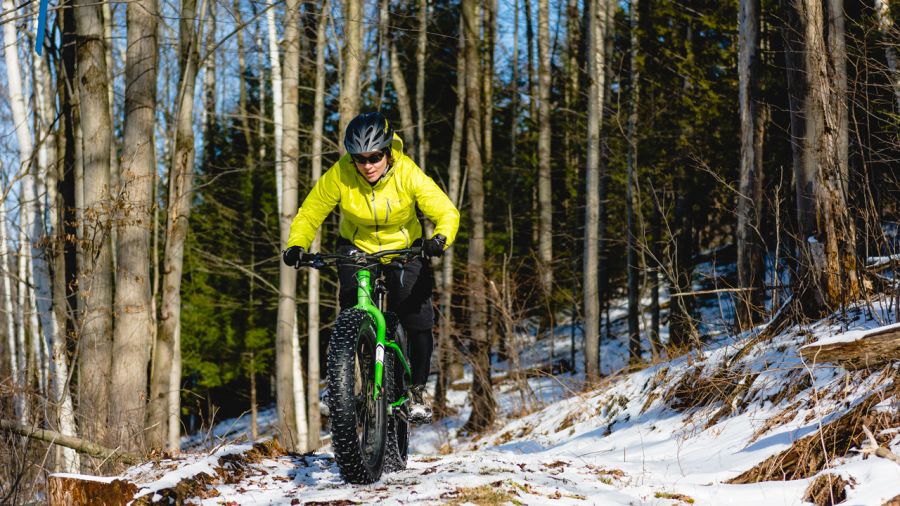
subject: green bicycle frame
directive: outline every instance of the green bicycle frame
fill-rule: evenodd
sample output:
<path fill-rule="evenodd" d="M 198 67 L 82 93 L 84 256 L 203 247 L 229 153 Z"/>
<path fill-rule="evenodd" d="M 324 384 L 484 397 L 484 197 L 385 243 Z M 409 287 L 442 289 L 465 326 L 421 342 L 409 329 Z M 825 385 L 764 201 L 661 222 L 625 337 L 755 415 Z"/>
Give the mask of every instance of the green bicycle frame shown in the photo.
<path fill-rule="evenodd" d="M 380 309 L 374 305 L 371 295 L 371 272 L 366 269 L 361 269 L 357 272 L 358 288 L 358 302 L 355 308 L 366 311 L 374 321 L 376 326 L 375 376 L 374 400 L 378 400 L 383 393 L 383 383 L 385 347 L 391 348 L 402 364 L 407 378 L 411 378 L 411 368 L 404 354 L 397 343 L 386 339 L 386 324 L 384 316 Z M 408 398 L 404 396 L 391 404 L 392 407 L 402 405 Z"/>

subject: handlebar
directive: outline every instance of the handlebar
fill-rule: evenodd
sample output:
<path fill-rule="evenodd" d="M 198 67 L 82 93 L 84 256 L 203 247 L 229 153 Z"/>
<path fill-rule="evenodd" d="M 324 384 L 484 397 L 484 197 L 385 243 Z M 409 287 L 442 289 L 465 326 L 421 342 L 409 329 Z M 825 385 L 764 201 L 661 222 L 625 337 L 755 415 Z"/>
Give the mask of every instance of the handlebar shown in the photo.
<path fill-rule="evenodd" d="M 301 259 L 299 267 L 310 267 L 318 269 L 331 265 L 351 265 L 356 266 L 360 269 L 366 269 L 381 264 L 381 259 L 387 256 L 394 255 L 390 262 L 406 263 L 417 257 L 422 256 L 422 247 L 412 247 L 401 249 L 380 251 L 376 253 L 368 254 L 358 250 L 354 250 L 351 254 L 319 253 L 305 253 Z"/>

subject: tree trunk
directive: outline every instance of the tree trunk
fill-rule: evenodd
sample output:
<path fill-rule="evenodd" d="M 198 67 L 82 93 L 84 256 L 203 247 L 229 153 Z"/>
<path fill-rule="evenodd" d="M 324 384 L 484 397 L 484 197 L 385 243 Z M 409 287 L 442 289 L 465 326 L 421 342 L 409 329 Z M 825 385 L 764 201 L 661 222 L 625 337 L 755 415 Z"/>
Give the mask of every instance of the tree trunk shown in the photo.
<path fill-rule="evenodd" d="M 399 58 L 395 43 L 392 37 L 389 44 L 390 48 L 390 63 L 391 78 L 396 92 L 398 107 L 401 118 L 401 125 L 399 129 L 402 132 L 409 132 L 415 135 L 416 127 L 414 123 L 412 109 L 406 81 L 399 63 Z"/>
<path fill-rule="evenodd" d="M 480 51 L 478 21 L 479 0 L 463 0 L 464 34 L 465 41 L 467 125 L 467 141 L 466 158 L 470 203 L 470 214 L 472 222 L 468 254 L 468 276 L 471 323 L 469 352 L 474 376 L 472 387 L 472 412 L 464 428 L 478 433 L 488 428 L 494 422 L 496 407 L 490 377 L 490 340 L 487 330 L 487 307 L 484 268 L 485 244 L 484 225 L 484 201 L 483 170 L 481 154 L 481 96 Z"/>
<path fill-rule="evenodd" d="M 529 100 L 529 120 L 533 125 L 536 120 L 536 112 L 535 105 L 538 94 L 536 87 L 536 80 L 534 76 L 534 37 L 532 19 L 532 0 L 524 0 L 525 6 L 524 6 L 526 26 L 527 62 L 527 72 Z"/>
<path fill-rule="evenodd" d="M 483 131 L 483 141 L 484 163 L 486 167 L 491 168 L 493 161 L 493 111 L 494 105 L 493 101 L 494 61 L 494 52 L 496 41 L 498 5 L 498 0 L 485 0 L 483 15 L 483 31 L 485 43 L 484 48 L 483 83 L 483 110 L 484 114 Z"/>
<path fill-rule="evenodd" d="M 297 209 L 298 193 L 299 132 L 298 99 L 299 62 L 300 50 L 298 22 L 300 4 L 298 0 L 291 0 L 286 3 L 284 38 L 283 98 L 284 102 L 283 175 L 282 209 L 280 215 L 280 244 L 287 244 L 291 221 Z M 279 421 L 278 436 L 284 446 L 295 451 L 305 451 L 308 442 L 299 435 L 306 432 L 306 422 L 301 428 L 297 421 L 297 404 L 302 399 L 295 399 L 294 377 L 295 361 L 293 338 L 296 328 L 296 292 L 297 274 L 293 268 L 280 263 L 280 275 L 278 315 L 276 341 L 276 392 Z"/>
<path fill-rule="evenodd" d="M 274 123 L 275 159 L 276 192 L 279 214 L 282 210 L 283 176 L 283 154 L 282 150 L 283 136 L 283 108 L 282 71 L 280 61 L 275 16 L 275 10 L 273 6 L 273 0 L 267 0 L 268 8 L 266 12 L 268 42 L 270 63 L 272 76 L 273 114 Z"/>
<path fill-rule="evenodd" d="M 800 173 L 795 175 L 801 244 L 800 291 L 804 308 L 814 314 L 834 309 L 856 299 L 860 292 L 856 269 L 855 246 L 855 228 L 847 208 L 847 132 L 846 57 L 843 39 L 843 6 L 840 0 L 829 1 L 828 26 L 822 4 L 812 0 L 803 0 L 796 3 L 804 41 L 804 74 L 807 94 L 803 106 L 804 128 L 800 168 Z"/>
<path fill-rule="evenodd" d="M 638 110 L 640 94 L 640 70 L 638 60 L 639 54 L 638 37 L 640 0 L 630 0 L 629 5 L 630 33 L 630 67 L 629 72 L 630 92 L 627 128 L 626 195 L 627 279 L 629 353 L 630 361 L 634 363 L 641 361 L 641 348 L 639 322 L 639 304 L 638 281 L 639 272 L 635 199 L 636 201 L 635 188 L 638 177 L 637 160 L 638 147 L 637 130 Z"/>
<path fill-rule="evenodd" d="M 540 282 L 544 297 L 548 302 L 552 294 L 553 276 L 553 228 L 552 217 L 553 209 L 551 179 L 551 144 L 550 130 L 551 126 L 550 111 L 550 88 L 551 84 L 550 71 L 549 0 L 538 0 L 538 57 L 539 61 L 538 72 L 538 124 L 539 128 L 538 143 L 538 162 L 539 238 Z"/>
<path fill-rule="evenodd" d="M 3 20 L 4 53 L 7 75 L 7 84 L 10 108 L 12 112 L 18 148 L 18 164 L 9 183 L 10 188 L 4 188 L 3 211 L 3 241 L 4 259 L 8 253 L 8 244 L 6 234 L 6 199 L 11 196 L 10 190 L 13 183 L 20 175 L 26 175 L 31 169 L 33 153 L 33 146 L 23 88 L 19 58 L 15 18 Z M 15 326 L 10 324 L 11 358 L 14 358 L 12 371 L 16 392 L 14 396 L 14 405 L 16 416 L 22 424 L 29 423 L 28 406 L 25 395 L 27 388 L 27 367 L 24 329 L 25 323 L 22 317 L 11 311 L 7 313 L 11 323 L 14 318 L 18 323 L 18 333 Z M 23 286 L 25 280 L 23 275 L 24 259 L 20 253 L 18 260 L 18 310 L 22 311 L 24 291 Z M 12 265 L 11 260 L 4 281 L 6 288 L 6 294 L 10 299 L 10 309 L 12 309 L 12 289 L 10 278 L 16 276 L 11 269 Z M 31 218 L 27 212 L 19 212 L 23 225 L 19 230 L 20 252 L 24 251 L 21 246 L 22 237 Z M 12 16 L 16 9 L 13 0 L 3 0 L 1 9 Z"/>
<path fill-rule="evenodd" d="M 749 328 L 759 321 L 764 309 L 764 281 L 765 276 L 761 230 L 761 213 L 763 181 L 762 160 L 763 106 L 760 102 L 759 78 L 761 66 L 759 52 L 760 30 L 760 0 L 741 0 L 739 18 L 739 101 L 741 128 L 740 180 L 737 198 L 737 228 L 736 233 L 738 286 L 745 290 L 738 296 L 736 311 L 737 328 Z"/>
<path fill-rule="evenodd" d="M 690 214 L 690 200 L 686 195 L 688 182 L 682 182 L 679 189 L 677 182 L 674 192 L 676 196 L 673 224 L 670 241 L 670 255 L 672 259 L 670 285 L 671 294 L 669 324 L 670 343 L 677 348 L 683 348 L 697 341 L 698 337 L 697 329 L 693 320 L 693 295 L 680 295 L 690 292 L 692 288 L 693 225 Z"/>
<path fill-rule="evenodd" d="M 888 78 L 892 86 L 895 97 L 896 107 L 894 112 L 900 114 L 900 66 L 898 62 L 896 47 L 896 38 L 892 39 L 896 34 L 893 22 L 890 16 L 889 0 L 874 0 L 874 5 L 879 29 L 885 39 L 884 43 L 886 60 L 887 64 Z"/>
<path fill-rule="evenodd" d="M 82 0 L 74 0 L 77 41 L 77 81 L 79 90 L 83 164 L 83 212 L 81 249 L 83 258 L 78 283 L 81 300 L 81 324 L 79 378 L 79 410 L 81 414 L 82 436 L 93 441 L 106 441 L 108 424 L 109 385 L 112 356 L 112 260 L 108 211 L 109 207 L 111 122 L 109 111 L 107 72 L 105 56 L 104 31 L 100 4 Z"/>
<path fill-rule="evenodd" d="M 320 320 L 319 305 L 320 301 L 319 282 L 319 270 L 310 269 L 308 280 L 308 392 L 308 406 L 310 451 L 319 447 L 321 426 L 319 390 L 320 372 L 319 368 L 320 356 L 319 332 Z M 326 34 L 326 13 L 330 7 L 330 2 L 326 0 L 323 4 L 317 27 L 316 58 L 316 72 L 312 144 L 312 157 L 311 186 L 322 176 L 322 156 L 324 129 L 325 88 L 326 83 L 325 52 L 327 43 Z M 321 243 L 321 233 L 318 233 L 310 250 L 319 251 Z"/>
<path fill-rule="evenodd" d="M 362 32 L 363 18 L 363 9 L 362 0 L 345 0 L 344 5 L 344 21 L 345 37 L 343 51 L 343 60 L 344 70 L 340 88 L 339 109 L 340 149 L 343 153 L 343 140 L 347 124 L 359 113 L 360 101 L 360 77 L 362 64 L 366 57 L 363 46 L 363 36 Z"/>
<path fill-rule="evenodd" d="M 238 79 L 239 97 L 238 102 L 241 121 L 241 126 L 247 148 L 247 153 L 251 153 L 250 148 L 252 146 L 251 131 L 249 120 L 247 99 L 246 60 L 244 45 L 243 26 L 243 22 L 240 9 L 240 0 L 233 0 L 233 15 L 236 27 L 235 36 L 238 60 Z"/>
<path fill-rule="evenodd" d="M 24 374 L 25 365 L 23 351 L 17 340 L 15 321 L 17 320 L 13 307 L 12 281 L 13 275 L 11 255 L 9 249 L 9 241 L 7 225 L 6 198 L 0 201 L 0 265 L 4 271 L 3 278 L 3 309 L 6 316 L 7 345 L 9 350 L 11 381 L 15 391 L 12 396 L 14 412 L 17 420 L 21 424 L 27 424 L 25 395 Z M 4 192 L 8 195 L 5 187 Z"/>
<path fill-rule="evenodd" d="M 57 283 L 51 276 L 54 269 L 65 266 L 57 263 L 61 249 L 59 225 L 59 207 L 57 187 L 59 165 L 58 160 L 58 137 L 53 125 L 55 119 L 54 102 L 50 76 L 45 57 L 37 57 L 34 66 L 36 111 L 39 119 L 41 144 L 36 182 L 45 182 L 39 186 L 37 193 L 39 198 L 45 195 L 50 208 L 45 212 L 36 202 L 31 211 L 34 216 L 33 268 L 36 274 L 35 281 L 37 301 L 45 342 L 44 350 L 52 355 L 49 398 L 52 409 L 51 427 L 56 428 L 64 435 L 77 436 L 77 431 L 72 399 L 69 389 L 69 366 L 66 354 L 65 339 L 65 312 L 59 308 L 65 305 L 65 282 Z M 57 469 L 67 472 L 77 472 L 80 467 L 80 458 L 74 450 L 65 448 L 58 454 Z M 43 215 L 50 216 L 49 230 L 44 229 Z M 43 248 L 35 248 L 40 243 L 46 244 Z"/>
<path fill-rule="evenodd" d="M 590 384 L 599 380 L 600 369 L 599 356 L 600 332 L 600 300 L 598 271 L 599 251 L 599 222 L 600 200 L 599 188 L 600 172 L 600 133 L 602 125 L 605 88 L 605 72 L 606 2 L 602 0 L 590 0 L 586 6 L 587 16 L 588 91 L 587 144 L 586 162 L 584 256 L 583 261 L 584 335 L 585 343 L 584 348 L 586 379 Z"/>
<path fill-rule="evenodd" d="M 417 163 L 424 172 L 427 166 L 427 142 L 425 136 L 425 84 L 426 80 L 425 65 L 427 42 L 428 14 L 428 5 L 427 0 L 418 0 L 418 24 L 419 32 L 417 36 L 416 58 L 417 68 L 416 93 L 416 106 L 417 120 L 415 142 L 417 150 Z"/>
<path fill-rule="evenodd" d="M 436 415 L 440 416 L 446 413 L 446 395 L 450 382 L 450 362 L 455 349 L 453 336 L 454 332 L 452 316 L 452 301 L 454 282 L 454 248 L 450 248 L 444 253 L 442 268 L 442 281 L 439 342 L 438 343 L 439 377 L 436 387 L 435 396 Z M 463 131 L 465 119 L 466 95 L 466 71 L 464 25 L 464 18 L 460 14 L 460 21 L 456 71 L 456 88 L 457 100 L 454 113 L 454 122 L 448 171 L 448 195 L 455 206 L 460 207 L 461 181 L 460 153 L 462 149 Z"/>
<path fill-rule="evenodd" d="M 178 449 L 179 432 L 181 359 L 180 354 L 181 280 L 183 268 L 184 249 L 191 209 L 195 152 L 192 119 L 198 59 L 197 43 L 200 39 L 195 25 L 197 14 L 196 0 L 182 0 L 179 26 L 180 68 L 172 159 L 170 163 L 162 294 L 158 335 L 151 380 L 151 398 L 148 413 L 148 443 L 153 448 L 161 448 L 164 444 L 171 449 Z M 202 12 L 197 26 L 203 27 Z"/>
<path fill-rule="evenodd" d="M 142 449 L 147 378 L 144 372 L 150 359 L 151 341 L 155 319 L 151 311 L 150 262 L 149 255 L 153 173 L 156 169 L 155 138 L 156 89 L 158 52 L 157 31 L 157 0 L 140 0 L 126 5 L 127 39 L 124 153 L 120 177 L 123 204 L 118 226 L 118 258 L 116 282 L 115 321 L 113 352 L 116 359 L 112 366 L 110 426 L 118 432 L 112 443 L 136 453 Z"/>

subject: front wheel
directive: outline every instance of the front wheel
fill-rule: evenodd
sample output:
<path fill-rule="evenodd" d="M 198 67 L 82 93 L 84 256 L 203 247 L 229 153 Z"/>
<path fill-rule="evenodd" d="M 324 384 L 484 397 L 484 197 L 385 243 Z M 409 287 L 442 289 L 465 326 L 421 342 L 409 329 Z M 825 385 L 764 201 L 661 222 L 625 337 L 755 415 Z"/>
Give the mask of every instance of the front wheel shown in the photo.
<path fill-rule="evenodd" d="M 409 437 L 408 422 L 409 411 L 407 402 L 393 409 L 393 415 L 389 418 L 384 470 L 389 473 L 403 470 L 407 468 Z M 408 385 L 405 370 L 396 354 L 388 351 L 385 358 L 386 371 L 390 371 L 392 388 L 384 390 L 388 393 L 388 402 L 394 403 L 407 394 Z M 405 333 L 396 314 L 388 312 L 385 316 L 387 330 L 389 334 L 389 338 L 398 344 L 405 357 L 408 357 L 408 345 Z"/>
<path fill-rule="evenodd" d="M 380 395 L 378 400 L 374 400 L 376 330 L 371 318 L 364 310 L 348 309 L 341 312 L 333 328 L 327 359 L 329 406 L 331 417 L 332 441 L 335 456 L 342 478 L 349 483 L 358 484 L 373 483 L 381 477 L 383 471 L 388 421 L 388 407 L 386 395 Z M 390 375 L 385 370 L 385 390 Z"/>

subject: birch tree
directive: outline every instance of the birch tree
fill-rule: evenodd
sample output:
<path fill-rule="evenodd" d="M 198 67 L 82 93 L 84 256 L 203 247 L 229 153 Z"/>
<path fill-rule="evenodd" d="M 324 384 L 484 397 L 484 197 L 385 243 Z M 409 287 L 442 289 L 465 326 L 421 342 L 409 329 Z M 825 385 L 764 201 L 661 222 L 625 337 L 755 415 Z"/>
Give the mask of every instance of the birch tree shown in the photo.
<path fill-rule="evenodd" d="M 900 66 L 898 63 L 896 37 L 896 33 L 893 21 L 890 16 L 890 8 L 888 0 L 874 0 L 874 4 L 878 26 L 885 40 L 884 43 L 885 55 L 887 64 L 888 78 L 893 90 L 895 97 L 896 107 L 895 112 L 900 114 Z"/>
<path fill-rule="evenodd" d="M 267 0 L 266 18 L 267 22 L 267 37 L 271 70 L 274 130 L 275 154 L 276 195 L 279 213 L 282 211 L 283 174 L 282 144 L 283 140 L 283 116 L 282 73 L 276 28 L 274 4 L 274 0 Z M 323 18 L 325 12 L 323 9 Z"/>
<path fill-rule="evenodd" d="M 153 174 L 156 169 L 155 138 L 156 89 L 158 53 L 157 31 L 158 7 L 156 0 L 140 0 L 126 5 L 127 32 L 125 106 L 123 155 L 119 176 L 122 204 L 118 224 L 118 244 L 113 351 L 115 358 L 112 369 L 110 425 L 118 432 L 114 442 L 131 451 L 139 451 L 142 445 L 147 375 L 134 371 L 145 371 L 149 362 L 155 316 L 152 312 L 149 257 Z"/>
<path fill-rule="evenodd" d="M 7 343 L 9 354 L 11 379 L 14 390 L 12 397 L 14 414 L 17 420 L 22 424 L 26 424 L 29 418 L 25 396 L 25 360 L 24 343 L 20 343 L 15 322 L 19 321 L 14 311 L 13 296 L 13 279 L 12 261 L 9 243 L 6 203 L 9 192 L 9 183 L 4 175 L 4 197 L 0 203 L 0 261 L 4 271 L 3 278 L 3 309 L 6 315 L 6 323 Z"/>
<path fill-rule="evenodd" d="M 185 244 L 190 216 L 195 155 L 193 126 L 192 121 L 198 61 L 197 26 L 203 27 L 204 18 L 202 11 L 198 21 L 196 0 L 182 0 L 179 24 L 179 77 L 176 101 L 175 128 L 169 172 L 168 203 L 166 218 L 166 234 L 159 327 L 151 376 L 151 396 L 148 411 L 148 442 L 152 448 L 178 448 L 180 431 L 181 329 L 181 284 Z"/>
<path fill-rule="evenodd" d="M 78 87 L 81 128 L 82 132 L 83 184 L 82 240 L 80 244 L 82 259 L 78 281 L 81 309 L 79 372 L 79 408 L 81 419 L 82 436 L 94 441 L 106 441 L 109 406 L 109 386 L 112 356 L 112 256 L 109 232 L 109 209 L 111 121 L 109 105 L 103 22 L 101 5 L 87 0 L 75 0 L 73 4 L 77 38 L 76 72 Z"/>
<path fill-rule="evenodd" d="M 40 314 L 44 340 L 43 351 L 50 354 L 50 371 L 48 397 L 51 405 L 48 411 L 51 427 L 57 428 L 62 435 L 77 436 L 74 408 L 69 386 L 69 369 L 65 338 L 65 313 L 56 306 L 65 302 L 65 285 L 51 277 L 51 263 L 57 269 L 65 269 L 58 251 L 61 251 L 60 210 L 57 187 L 59 168 L 58 163 L 58 139 L 54 125 L 55 119 L 54 100 L 46 57 L 33 55 L 35 112 L 37 117 L 36 123 L 41 139 L 37 166 L 38 172 L 35 178 L 38 199 L 45 197 L 49 208 L 45 211 L 37 199 L 30 210 L 34 216 L 33 236 L 38 240 L 32 243 L 33 269 L 35 273 L 36 306 Z M 81 458 L 75 450 L 61 446 L 58 450 L 57 468 L 65 472 L 78 472 Z M 49 216 L 49 229 L 44 226 L 44 215 Z M 53 273 L 60 278 L 65 273 Z"/>
<path fill-rule="evenodd" d="M 15 180 L 17 176 L 31 170 L 33 151 L 33 142 L 29 124 L 23 87 L 15 20 L 16 7 L 12 0 L 3 0 L 2 5 L 3 13 L 9 13 L 3 21 L 4 57 L 7 73 L 7 82 L 10 108 L 12 112 L 18 152 L 18 169 L 12 173 L 17 175 L 10 179 Z M 24 271 L 25 266 L 22 245 L 23 236 L 30 218 L 29 212 L 20 212 L 20 219 L 24 221 L 19 230 L 19 241 L 20 252 L 17 265 L 18 289 L 17 313 L 8 312 L 9 318 L 15 318 L 19 325 L 9 327 L 11 337 L 15 334 L 15 342 L 10 346 L 11 356 L 15 356 L 12 370 L 17 388 L 14 405 L 16 414 L 21 422 L 27 423 L 30 417 L 25 395 L 27 388 L 27 375 L 25 327 L 23 318 L 20 314 L 23 309 L 25 292 L 24 283 L 26 279 Z M 10 195 L 12 182 L 8 180 L 3 196 L 3 241 L 4 257 L 8 256 L 8 244 L 6 234 L 6 200 Z M 4 281 L 6 297 L 10 298 L 10 309 L 12 309 L 12 286 L 11 279 L 14 275 L 10 258 Z"/>

